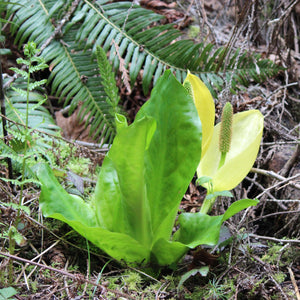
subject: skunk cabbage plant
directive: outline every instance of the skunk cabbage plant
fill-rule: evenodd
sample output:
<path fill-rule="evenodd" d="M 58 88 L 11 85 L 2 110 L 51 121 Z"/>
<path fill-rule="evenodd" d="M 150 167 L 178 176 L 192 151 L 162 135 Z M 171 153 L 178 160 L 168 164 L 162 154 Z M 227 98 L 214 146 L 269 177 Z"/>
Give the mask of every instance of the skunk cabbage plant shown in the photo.
<path fill-rule="evenodd" d="M 149 99 L 141 108 L 132 124 L 128 126 L 125 118 L 118 114 L 116 118 L 117 134 L 111 147 L 103 162 L 96 187 L 94 196 L 88 201 L 67 193 L 56 179 L 50 167 L 46 164 L 39 165 L 37 174 L 42 186 L 40 198 L 40 206 L 45 216 L 62 220 L 83 236 L 114 258 L 127 263 L 169 265 L 177 262 L 188 250 L 202 244 L 215 245 L 218 241 L 221 224 L 240 210 L 257 203 L 255 200 L 241 200 L 232 204 L 223 216 L 211 216 L 201 213 L 189 213 L 181 214 L 179 220 L 180 229 L 172 236 L 172 232 L 181 200 L 197 168 L 201 154 L 202 130 L 200 119 L 194 102 L 189 91 L 180 84 L 170 71 L 166 71 L 156 84 Z M 200 92 L 206 86 L 200 86 Z M 205 90 L 202 96 L 207 97 Z"/>

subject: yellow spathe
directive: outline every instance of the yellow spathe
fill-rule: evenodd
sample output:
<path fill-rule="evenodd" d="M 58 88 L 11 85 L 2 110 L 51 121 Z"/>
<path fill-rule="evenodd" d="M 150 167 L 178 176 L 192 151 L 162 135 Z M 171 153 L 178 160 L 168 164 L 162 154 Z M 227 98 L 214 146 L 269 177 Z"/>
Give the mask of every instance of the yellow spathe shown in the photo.
<path fill-rule="evenodd" d="M 192 88 L 193 98 L 199 116 L 202 124 L 202 150 L 201 157 L 203 157 L 206 152 L 213 134 L 214 123 L 215 117 L 215 107 L 213 98 L 209 90 L 206 86 L 197 76 L 193 75 L 189 72 L 188 72 L 187 76 L 183 84 L 187 81 L 191 84 Z"/>
<path fill-rule="evenodd" d="M 220 123 L 214 127 L 213 135 L 206 152 L 202 157 L 199 165 L 197 169 L 197 174 L 199 178 L 203 176 L 208 176 L 212 178 L 212 189 L 211 193 L 219 191 L 230 190 L 237 186 L 247 175 L 254 163 L 257 156 L 263 131 L 263 115 L 257 110 L 251 110 L 239 113 L 233 115 L 232 139 L 230 149 L 226 156 L 226 159 L 223 166 L 218 169 L 221 153 L 219 150 Z M 204 184 L 204 185 L 207 189 L 208 185 Z"/>

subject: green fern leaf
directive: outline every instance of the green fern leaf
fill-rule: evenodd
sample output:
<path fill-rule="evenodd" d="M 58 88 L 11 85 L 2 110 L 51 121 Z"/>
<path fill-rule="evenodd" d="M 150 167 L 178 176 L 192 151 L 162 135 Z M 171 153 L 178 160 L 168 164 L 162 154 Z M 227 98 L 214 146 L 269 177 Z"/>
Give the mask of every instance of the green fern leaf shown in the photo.
<path fill-rule="evenodd" d="M 154 85 L 165 69 L 172 69 L 178 80 L 183 81 L 188 70 L 200 77 L 211 91 L 214 97 L 230 82 L 232 93 L 242 86 L 247 86 L 251 80 L 260 82 L 277 73 L 282 69 L 270 61 L 247 52 L 240 54 L 240 50 L 230 51 L 225 47 L 216 48 L 213 44 L 196 44 L 190 40 L 177 40 L 181 35 L 180 31 L 173 28 L 172 24 L 163 25 L 160 23 L 164 17 L 130 2 L 113 2 L 106 0 L 98 0 L 94 1 L 82 0 L 77 7 L 70 21 L 66 23 L 62 30 L 61 35 L 55 39 L 43 50 L 42 55 L 50 66 L 52 71 L 48 82 L 51 86 L 52 93 L 58 96 L 64 101 L 64 105 L 71 104 L 71 112 L 79 102 L 83 102 L 82 114 L 90 113 L 87 122 L 92 124 L 93 135 L 103 142 L 111 140 L 115 132 L 112 114 L 116 109 L 113 103 L 106 100 L 107 91 L 97 76 L 97 63 L 94 59 L 97 47 L 102 47 L 109 58 L 115 71 L 120 67 L 120 59 L 129 73 L 132 86 L 135 82 L 137 77 L 141 73 L 144 93 L 148 93 L 152 82 Z M 34 41 L 41 47 L 54 33 L 55 27 L 67 13 L 73 2 L 61 0 L 23 0 L 24 7 L 7 5 L 7 18 L 14 14 L 11 31 L 19 45 L 30 39 Z M 87 82 L 83 82 L 82 78 L 88 78 Z"/>
<path fill-rule="evenodd" d="M 24 78 L 28 78 L 28 72 L 25 71 L 14 67 L 12 67 L 9 69 L 20 75 Z"/>
<path fill-rule="evenodd" d="M 35 92 L 29 92 L 29 105 L 28 109 L 29 115 L 28 122 L 28 126 L 50 134 L 54 135 L 58 133 L 60 129 L 59 127 L 55 125 L 55 122 L 48 110 L 40 104 L 45 103 L 45 98 L 42 94 Z M 26 102 L 27 96 L 27 92 L 23 89 L 26 88 L 26 84 L 20 83 L 16 83 L 14 87 L 6 91 L 6 114 L 9 119 L 18 123 L 25 124 L 25 119 L 27 106 Z M 11 123 L 10 128 L 16 128 L 18 127 L 12 124 Z M 15 131 L 14 136 L 17 134 Z"/>
<path fill-rule="evenodd" d="M 104 90 L 108 97 L 107 102 L 111 105 L 113 109 L 112 114 L 113 112 L 113 116 L 117 111 L 118 113 L 118 103 L 120 99 L 118 90 L 115 78 L 115 75 L 103 49 L 101 47 L 97 47 L 96 52 L 97 60 L 100 73 L 102 86 L 104 87 Z"/>
<path fill-rule="evenodd" d="M 31 83 L 29 83 L 28 87 L 29 91 L 32 91 L 43 85 L 47 83 L 47 79 L 43 79 L 45 80 L 35 81 Z"/>
<path fill-rule="evenodd" d="M 79 30 L 74 26 L 64 34 L 64 43 L 54 40 L 41 54 L 52 69 L 48 82 L 51 86 L 52 93 L 64 100 L 64 106 L 71 104 L 70 114 L 75 109 L 79 102 L 83 102 L 81 113 L 81 118 L 88 113 L 86 124 L 91 124 L 91 133 L 95 139 L 104 143 L 111 142 L 116 131 L 113 117 L 116 106 L 109 105 L 106 100 L 104 88 L 100 83 L 97 70 L 97 63 L 91 58 L 95 55 L 90 51 L 85 51 L 74 41 L 74 37 Z M 15 22 L 16 26 L 12 26 L 12 32 L 17 34 L 15 41 L 21 45 L 28 37 L 36 42 L 39 49 L 47 39 L 53 34 L 55 29 L 51 22 L 50 16 L 56 17 L 67 12 L 68 6 L 65 1 L 32 1 L 26 0 L 26 7 L 19 8 L 13 7 L 9 7 L 8 11 L 15 14 Z M 34 24 L 43 24 L 43 26 L 34 26 Z M 32 5 L 32 9 L 27 8 Z M 83 79 L 87 77 L 87 82 Z M 52 7 L 55 3 L 55 8 Z"/>
<path fill-rule="evenodd" d="M 244 85 L 249 84 L 249 80 L 261 81 L 267 76 L 273 76 L 281 69 L 270 61 L 258 59 L 247 53 L 239 57 L 239 50 L 230 55 L 229 59 L 230 63 L 227 66 L 223 56 L 227 53 L 226 47 L 215 48 L 214 44 L 195 44 L 190 40 L 175 40 L 181 35 L 179 31 L 174 29 L 171 24 L 154 26 L 153 23 L 162 20 L 161 16 L 137 6 L 133 6 L 130 2 L 109 3 L 101 0 L 101 4 L 97 5 L 85 0 L 83 5 L 80 9 L 81 19 L 76 14 L 74 19 L 80 20 L 80 29 L 76 36 L 77 42 L 82 43 L 87 39 L 86 46 L 95 50 L 95 46 L 102 46 L 105 51 L 110 52 L 110 59 L 116 69 L 119 65 L 119 57 L 123 58 L 130 74 L 131 84 L 135 83 L 138 73 L 143 69 L 143 90 L 146 95 L 153 78 L 155 83 L 157 79 L 166 68 L 170 68 L 179 80 L 184 80 L 187 69 L 196 74 L 205 82 L 216 98 L 217 92 L 222 90 L 228 81 L 232 81 L 232 85 L 236 90 L 238 82 Z M 112 40 L 119 46 L 119 53 L 116 52 L 115 46 Z M 261 77 L 256 74 L 257 65 L 260 69 Z M 242 80 L 235 81 L 236 77 Z M 236 67 L 236 59 L 239 60 Z"/>

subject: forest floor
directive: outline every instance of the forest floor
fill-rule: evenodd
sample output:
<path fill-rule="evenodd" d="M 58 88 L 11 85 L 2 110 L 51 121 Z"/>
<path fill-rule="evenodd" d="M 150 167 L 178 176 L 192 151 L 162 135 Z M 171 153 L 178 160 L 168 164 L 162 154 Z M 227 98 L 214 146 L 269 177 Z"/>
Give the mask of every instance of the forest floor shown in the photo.
<path fill-rule="evenodd" d="M 284 7 L 274 16 L 280 20 L 273 27 L 265 25 L 272 20 L 266 20 L 263 27 L 256 20 L 263 17 L 263 7 L 257 7 L 252 16 L 244 16 L 244 28 L 234 35 L 234 29 L 242 10 L 238 6 L 245 1 L 203 1 L 203 6 L 197 1 L 140 1 L 148 8 L 163 14 L 189 37 L 199 42 L 205 41 L 223 45 L 230 43 L 235 47 L 243 47 L 264 56 L 287 68 L 276 76 L 261 84 L 252 83 L 234 95 L 230 95 L 235 112 L 251 109 L 259 109 L 265 117 L 264 133 L 259 154 L 254 167 L 245 179 L 233 192 L 235 199 L 250 198 L 260 199 L 258 205 L 236 215 L 225 223 L 226 229 L 221 236 L 228 242 L 218 248 L 200 248 L 189 252 L 176 269 L 165 269 L 155 272 L 148 269 L 139 269 L 121 264 L 109 258 L 62 222 L 44 218 L 38 208 L 39 188 L 29 184 L 23 191 L 23 205 L 28 207 L 30 214 L 22 212 L 20 216 L 19 242 L 13 255 L 8 254 L 7 232 L 19 212 L 8 203 L 19 203 L 20 190 L 0 179 L 0 251 L 0 300 L 5 299 L 295 299 L 300 300 L 300 149 L 299 145 L 300 95 L 300 66 L 299 37 L 295 36 L 300 27 L 300 3 L 287 12 Z M 73 172 L 85 179 L 85 189 L 92 189 L 95 185 L 96 176 L 105 154 L 83 142 L 82 146 L 69 142 L 67 160 L 63 153 L 56 159 L 62 168 L 73 161 Z M 141 85 L 137 84 L 130 95 L 121 90 L 121 97 L 124 109 L 132 120 L 140 107 L 148 99 L 143 95 Z M 181 211 L 198 211 L 205 195 L 203 190 L 192 181 L 181 205 Z M 186 279 L 184 273 L 204 265 L 210 265 L 208 276 L 202 276 L 198 273 Z M 211 213 L 221 215 L 228 205 L 228 199 L 222 197 Z M 7 177 L 6 164 L 0 164 L 0 177 Z M 12 44 L 8 44 L 17 58 L 23 54 Z M 220 113 L 220 100 L 216 100 L 217 118 Z M 247 34 L 247 27 L 251 23 L 251 32 Z M 229 96 L 225 93 L 218 98 Z"/>

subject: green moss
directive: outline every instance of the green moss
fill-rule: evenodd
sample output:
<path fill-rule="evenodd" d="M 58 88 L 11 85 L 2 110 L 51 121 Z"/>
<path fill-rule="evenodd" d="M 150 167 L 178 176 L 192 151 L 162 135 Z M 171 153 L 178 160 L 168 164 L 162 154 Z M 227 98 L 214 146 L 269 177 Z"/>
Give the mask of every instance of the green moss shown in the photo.
<path fill-rule="evenodd" d="M 191 25 L 189 28 L 188 32 L 188 36 L 193 39 L 197 38 L 200 34 L 200 28 L 199 26 Z"/>
<path fill-rule="evenodd" d="M 295 297 L 295 291 L 292 287 L 292 289 L 288 286 L 286 287 L 283 288 L 283 289 L 286 294 L 288 297 L 288 299 L 294 299 Z"/>
<path fill-rule="evenodd" d="M 66 167 L 73 172 L 81 176 L 88 176 L 89 174 L 89 168 L 91 163 L 90 159 L 82 157 L 72 157 L 69 161 Z"/>
<path fill-rule="evenodd" d="M 153 291 L 156 291 L 160 289 L 162 285 L 162 283 L 161 282 L 157 283 L 159 282 L 152 284 L 148 286 L 144 289 L 144 295 L 147 297 L 151 297 L 152 294 L 153 296 Z"/>
<path fill-rule="evenodd" d="M 178 277 L 171 275 L 166 275 L 168 276 L 164 276 L 164 281 L 167 281 L 168 283 L 168 288 L 169 290 L 173 290 L 177 289 L 180 279 L 180 277 Z"/>
<path fill-rule="evenodd" d="M 30 281 L 30 286 L 33 293 L 36 293 L 38 290 L 38 283 L 35 279 L 34 281 Z"/>
<path fill-rule="evenodd" d="M 263 255 L 262 260 L 267 263 L 275 265 L 276 264 L 278 264 L 278 266 L 283 266 L 292 263 L 293 261 L 299 254 L 295 253 L 296 250 L 291 247 L 285 247 L 285 248 L 281 245 L 275 244 L 270 247 L 265 255 Z"/>
<path fill-rule="evenodd" d="M 286 274 L 282 272 L 278 272 L 273 275 L 273 276 L 276 281 L 280 284 L 283 283 L 286 277 Z"/>
<path fill-rule="evenodd" d="M 265 281 L 266 280 L 265 277 L 264 277 L 259 280 L 258 280 L 253 276 L 251 276 L 251 282 L 255 283 L 254 284 L 250 292 L 249 291 L 249 296 L 256 296 L 258 290 Z"/>
<path fill-rule="evenodd" d="M 142 279 L 139 273 L 130 271 L 130 272 L 125 273 L 122 277 L 122 279 L 124 283 L 129 291 L 138 291 L 142 282 Z"/>
<path fill-rule="evenodd" d="M 222 284 L 218 284 L 216 280 L 213 279 L 208 282 L 205 286 L 197 287 L 193 293 L 191 294 L 185 294 L 185 299 L 195 300 L 202 299 L 213 299 L 211 300 L 218 299 L 228 299 L 233 295 L 235 290 L 233 281 L 232 280 L 226 281 Z"/>

